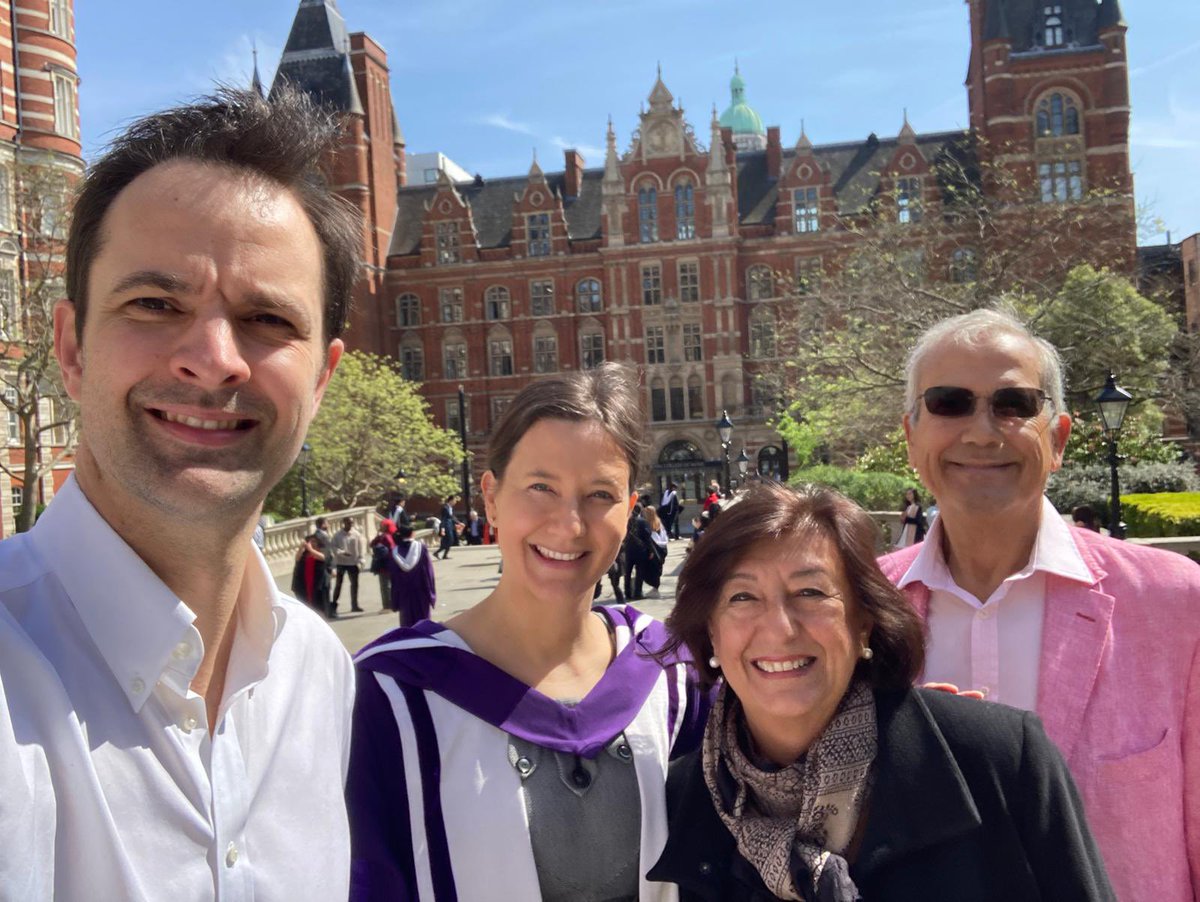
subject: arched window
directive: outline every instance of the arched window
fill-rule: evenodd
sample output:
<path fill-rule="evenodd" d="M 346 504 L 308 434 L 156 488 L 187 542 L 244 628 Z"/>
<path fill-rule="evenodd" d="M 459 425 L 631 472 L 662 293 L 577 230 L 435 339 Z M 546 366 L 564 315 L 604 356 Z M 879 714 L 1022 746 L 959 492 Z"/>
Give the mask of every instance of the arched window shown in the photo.
<path fill-rule="evenodd" d="M 602 289 L 598 279 L 588 278 L 580 281 L 576 286 L 577 308 L 580 313 L 596 313 L 602 311 Z"/>
<path fill-rule="evenodd" d="M 657 242 L 659 239 L 657 201 L 657 189 L 651 185 L 645 185 L 638 191 L 638 206 L 639 240 L 643 243 Z"/>
<path fill-rule="evenodd" d="M 771 299 L 774 295 L 774 280 L 772 270 L 768 266 L 759 264 L 749 268 L 747 275 L 747 281 L 748 299 L 752 301 Z"/>
<path fill-rule="evenodd" d="M 690 419 L 703 419 L 705 415 L 704 410 L 703 383 L 699 375 L 693 374 L 688 377 L 687 384 L 687 394 L 688 414 Z"/>
<path fill-rule="evenodd" d="M 424 353 L 419 339 L 415 336 L 406 336 L 401 343 L 400 350 L 401 371 L 406 380 L 417 382 L 424 380 Z"/>
<path fill-rule="evenodd" d="M 399 296 L 395 302 L 395 314 L 396 326 L 400 328 L 406 328 L 420 325 L 420 300 L 415 294 L 407 293 Z"/>
<path fill-rule="evenodd" d="M 694 187 L 687 178 L 680 180 L 675 187 L 676 237 L 680 240 L 695 238 L 695 220 Z"/>
<path fill-rule="evenodd" d="M 1037 107 L 1036 120 L 1036 134 L 1037 138 L 1056 137 L 1079 134 L 1079 114 L 1077 104 L 1071 96 L 1056 92 L 1042 98 Z"/>
<path fill-rule="evenodd" d="M 507 288 L 502 286 L 491 286 L 485 292 L 485 318 L 492 321 L 506 320 L 510 318 L 511 312 L 510 294 Z"/>
<path fill-rule="evenodd" d="M 666 386 L 664 380 L 660 377 L 656 377 L 650 382 L 651 402 L 651 414 L 653 422 L 663 422 L 667 420 Z"/>
<path fill-rule="evenodd" d="M 750 320 L 750 327 L 749 356 L 753 358 L 774 358 L 776 354 L 776 320 L 773 312 L 764 308 L 758 308 L 752 314 Z"/>
<path fill-rule="evenodd" d="M 760 476 L 772 479 L 779 480 L 784 477 L 786 466 L 786 459 L 781 449 L 777 446 L 769 445 L 759 450 L 757 457 L 757 471 Z"/>
<path fill-rule="evenodd" d="M 968 247 L 954 249 L 950 266 L 950 279 L 953 284 L 964 284 L 976 281 L 977 277 L 977 255 L 975 249 Z"/>
<path fill-rule="evenodd" d="M 505 329 L 495 328 L 488 335 L 488 371 L 492 377 L 509 376 L 514 374 L 513 345 L 511 336 Z"/>

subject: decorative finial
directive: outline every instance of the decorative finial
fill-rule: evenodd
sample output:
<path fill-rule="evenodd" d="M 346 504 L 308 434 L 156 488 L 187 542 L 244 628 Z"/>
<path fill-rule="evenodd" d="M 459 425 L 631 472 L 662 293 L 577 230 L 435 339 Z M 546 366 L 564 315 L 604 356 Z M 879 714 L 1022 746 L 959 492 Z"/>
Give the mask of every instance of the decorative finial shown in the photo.
<path fill-rule="evenodd" d="M 661 61 L 658 61 L 657 66 L 657 76 L 661 81 L 662 74 Z"/>
<path fill-rule="evenodd" d="M 740 71 L 738 59 L 735 55 L 735 74 L 740 75 Z"/>

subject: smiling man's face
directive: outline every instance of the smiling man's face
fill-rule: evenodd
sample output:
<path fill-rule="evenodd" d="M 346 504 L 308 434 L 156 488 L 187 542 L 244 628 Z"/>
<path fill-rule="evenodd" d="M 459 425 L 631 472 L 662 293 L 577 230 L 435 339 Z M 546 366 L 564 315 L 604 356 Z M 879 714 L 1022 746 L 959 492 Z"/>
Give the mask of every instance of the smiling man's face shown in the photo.
<path fill-rule="evenodd" d="M 323 278 L 321 242 L 299 202 L 291 191 L 229 168 L 186 161 L 163 163 L 139 176 L 120 193 L 104 217 L 101 247 L 90 269 L 90 287 L 82 344 L 75 341 L 75 307 L 61 303 L 55 314 L 56 347 L 68 391 L 81 405 L 82 435 L 77 464 L 83 490 L 106 517 L 128 515 L 145 506 L 190 518 L 255 508 L 293 462 L 341 351 L 341 341 L 325 344 L 322 335 Z"/>
<path fill-rule="evenodd" d="M 959 517 L 992 517 L 1026 511 L 1036 514 L 1049 474 L 1059 468 L 1071 421 L 1067 415 L 1052 413 L 1048 402 L 1032 418 L 996 418 L 988 405 L 993 392 L 1004 387 L 1040 388 L 1041 376 L 1037 354 L 1029 342 L 1012 335 L 998 335 L 980 346 L 968 347 L 946 342 L 929 351 L 917 371 L 917 409 L 904 415 L 909 460 L 938 502 L 942 515 L 950 512 Z M 976 395 L 975 412 L 963 417 L 941 417 L 928 412 L 921 397 L 924 390 L 936 386 L 966 387 Z"/>

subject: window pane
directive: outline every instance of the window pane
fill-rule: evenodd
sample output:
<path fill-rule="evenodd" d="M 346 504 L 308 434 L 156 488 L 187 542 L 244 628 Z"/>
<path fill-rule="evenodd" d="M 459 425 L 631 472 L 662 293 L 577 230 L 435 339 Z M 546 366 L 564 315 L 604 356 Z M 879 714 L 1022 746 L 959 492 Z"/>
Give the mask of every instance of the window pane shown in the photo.
<path fill-rule="evenodd" d="M 554 313 L 554 285 L 552 281 L 546 280 L 540 280 L 531 283 L 531 311 L 533 316 L 547 316 Z"/>
<path fill-rule="evenodd" d="M 695 237 L 694 187 L 689 183 L 676 185 L 675 192 L 677 235 L 677 239 L 683 240 Z"/>
<path fill-rule="evenodd" d="M 639 238 L 642 243 L 651 243 L 659 240 L 657 216 L 657 190 L 652 187 L 645 187 L 638 191 L 638 204 Z"/>
<path fill-rule="evenodd" d="M 672 384 L 670 388 L 670 418 L 673 420 L 681 420 L 686 418 L 684 406 L 684 391 L 682 385 Z"/>
<path fill-rule="evenodd" d="M 449 264 L 461 262 L 459 241 L 458 224 L 454 222 L 438 222 L 435 227 L 437 264 Z"/>
<path fill-rule="evenodd" d="M 588 313 L 600 312 L 602 308 L 602 295 L 599 281 L 594 279 L 586 279 L 577 284 L 577 304 L 579 312 Z"/>
<path fill-rule="evenodd" d="M 662 300 L 662 289 L 661 268 L 657 265 L 647 265 L 642 268 L 642 286 L 643 304 L 649 306 L 661 304 Z"/>
<path fill-rule="evenodd" d="M 545 213 L 530 214 L 527 219 L 528 256 L 534 257 L 551 255 L 551 244 L 549 214 Z"/>
<path fill-rule="evenodd" d="M 679 264 L 678 272 L 680 300 L 684 302 L 699 302 L 699 266 L 697 262 L 684 262 Z"/>
<path fill-rule="evenodd" d="M 657 422 L 661 422 L 667 420 L 666 405 L 666 395 L 665 390 L 660 382 L 651 388 L 651 405 L 652 419 Z"/>

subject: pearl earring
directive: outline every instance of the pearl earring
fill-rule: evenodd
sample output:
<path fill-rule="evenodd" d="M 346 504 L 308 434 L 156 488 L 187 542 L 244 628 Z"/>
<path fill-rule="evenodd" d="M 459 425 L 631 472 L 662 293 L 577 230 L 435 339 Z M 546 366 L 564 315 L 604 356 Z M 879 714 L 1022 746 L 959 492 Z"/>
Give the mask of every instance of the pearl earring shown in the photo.
<path fill-rule="evenodd" d="M 861 658 L 869 662 L 874 656 L 874 651 L 868 646 L 863 646 L 861 653 Z"/>
<path fill-rule="evenodd" d="M 710 657 L 708 662 L 711 669 L 720 669 L 720 663 L 717 656 L 715 654 Z"/>

